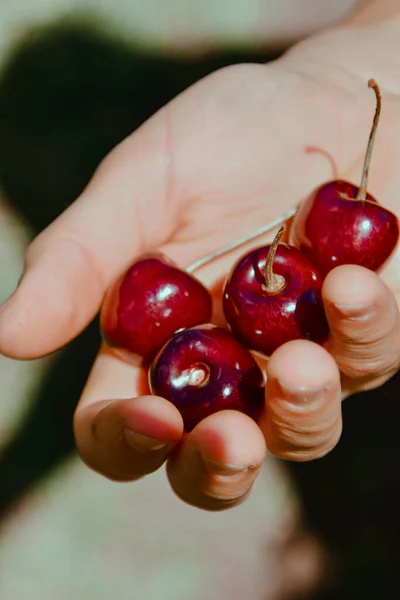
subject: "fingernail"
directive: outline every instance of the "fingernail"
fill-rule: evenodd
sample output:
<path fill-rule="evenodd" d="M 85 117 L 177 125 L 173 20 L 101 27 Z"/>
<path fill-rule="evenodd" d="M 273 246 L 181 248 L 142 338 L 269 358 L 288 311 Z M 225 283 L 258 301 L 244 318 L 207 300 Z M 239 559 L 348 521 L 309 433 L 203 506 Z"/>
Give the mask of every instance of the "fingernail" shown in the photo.
<path fill-rule="evenodd" d="M 234 476 L 247 471 L 251 468 L 250 466 L 233 464 L 229 463 L 223 463 L 214 460 L 202 454 L 201 453 L 201 457 L 206 469 L 210 474 L 222 476 Z"/>
<path fill-rule="evenodd" d="M 309 386 L 291 386 L 277 382 L 276 382 L 281 391 L 282 397 L 285 401 L 297 407 L 306 407 L 320 402 L 324 400 L 327 390 L 326 386 L 319 386 L 315 387 Z"/>
<path fill-rule="evenodd" d="M 153 451 L 160 450 L 167 447 L 166 443 L 154 438 L 140 434 L 131 430 L 131 429 L 126 428 L 124 434 L 125 432 L 125 438 L 128 444 L 135 450 L 141 452 L 149 452 Z"/>
<path fill-rule="evenodd" d="M 334 307 L 337 311 L 339 315 L 345 318 L 356 321 L 362 321 L 367 320 L 373 316 L 375 312 L 375 308 L 374 305 L 366 304 L 368 305 L 360 304 L 349 305 L 343 304 L 335 304 Z"/>

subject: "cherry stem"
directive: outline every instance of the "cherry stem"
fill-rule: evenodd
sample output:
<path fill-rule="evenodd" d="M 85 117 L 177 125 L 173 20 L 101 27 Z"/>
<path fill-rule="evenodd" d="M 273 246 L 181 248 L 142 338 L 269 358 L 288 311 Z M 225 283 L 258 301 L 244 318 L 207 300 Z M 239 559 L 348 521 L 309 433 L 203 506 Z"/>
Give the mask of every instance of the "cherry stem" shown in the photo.
<path fill-rule="evenodd" d="M 264 289 L 268 292 L 272 294 L 276 294 L 280 292 L 285 285 L 285 279 L 281 276 L 274 273 L 273 269 L 273 265 L 275 258 L 277 249 L 280 242 L 286 230 L 286 226 L 284 224 L 279 230 L 270 246 L 266 260 L 265 271 L 265 278 Z"/>
<path fill-rule="evenodd" d="M 197 270 L 207 264 L 224 255 L 228 254 L 233 251 L 263 235 L 275 229 L 280 225 L 291 219 L 296 213 L 298 209 L 296 207 L 291 209 L 286 213 L 280 217 L 268 223 L 251 234 L 243 237 L 238 240 L 195 261 L 185 268 L 186 272 L 191 273 Z"/>
<path fill-rule="evenodd" d="M 192 387 L 201 387 L 205 386 L 208 382 L 210 378 L 210 370 L 207 365 L 201 363 L 196 365 L 195 365 L 189 369 L 188 376 L 188 385 Z"/>
<path fill-rule="evenodd" d="M 381 93 L 378 85 L 373 78 L 368 81 L 368 86 L 374 90 L 376 98 L 376 108 L 368 142 L 364 163 L 363 167 L 361 184 L 357 193 L 356 200 L 362 201 L 366 201 L 368 176 L 372 152 L 374 142 L 381 111 L 382 99 Z"/>

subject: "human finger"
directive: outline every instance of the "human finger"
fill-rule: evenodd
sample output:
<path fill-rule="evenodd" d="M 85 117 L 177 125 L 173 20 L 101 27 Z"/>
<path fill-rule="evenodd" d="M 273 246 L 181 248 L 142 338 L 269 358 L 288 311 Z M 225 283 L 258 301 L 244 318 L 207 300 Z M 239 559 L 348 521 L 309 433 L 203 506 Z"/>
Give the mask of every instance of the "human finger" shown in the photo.
<path fill-rule="evenodd" d="M 166 129 L 164 113 L 161 111 L 108 155 L 79 199 L 33 241 L 27 251 L 24 274 L 16 291 L 0 310 L 0 352 L 17 359 L 31 359 L 51 352 L 65 344 L 79 333 L 96 314 L 107 287 L 133 258 L 150 247 L 156 247 L 169 236 L 176 219 L 173 199 L 169 197 L 167 210 L 168 149 L 165 141 Z M 151 206 L 153 218 L 147 218 Z"/>
<path fill-rule="evenodd" d="M 74 418 L 74 429 L 77 448 L 84 462 L 94 470 L 113 480 L 122 481 L 134 480 L 156 470 L 164 463 L 174 446 L 180 442 L 183 431 L 182 417 L 174 406 L 162 398 L 149 395 L 146 379 L 146 372 L 139 366 L 127 364 L 104 345 L 96 360 L 76 410 Z"/>
<path fill-rule="evenodd" d="M 267 366 L 266 409 L 261 424 L 269 451 L 279 458 L 295 461 L 307 461 L 321 457 L 333 449 L 340 437 L 342 429 L 340 373 L 335 361 L 325 349 L 315 343 L 304 340 L 297 340 L 284 344 L 273 353 Z"/>
<path fill-rule="evenodd" d="M 216 511 L 230 508 L 242 502 L 250 492 L 265 456 L 265 442 L 258 426 L 251 418 L 237 411 L 226 410 L 215 413 L 202 421 L 186 436 L 181 446 L 171 456 L 167 463 L 167 471 L 170 483 L 176 494 L 187 503 L 206 510 Z"/>
<path fill-rule="evenodd" d="M 345 378 L 345 384 L 348 392 L 366 389 L 370 384 L 376 386 L 388 379 L 398 370 L 400 362 L 400 322 L 398 305 L 392 292 L 377 274 L 365 268 L 354 265 L 343 265 L 331 271 L 325 279 L 322 290 L 323 299 L 331 333 L 329 339 L 327 348 L 334 358 Z"/>

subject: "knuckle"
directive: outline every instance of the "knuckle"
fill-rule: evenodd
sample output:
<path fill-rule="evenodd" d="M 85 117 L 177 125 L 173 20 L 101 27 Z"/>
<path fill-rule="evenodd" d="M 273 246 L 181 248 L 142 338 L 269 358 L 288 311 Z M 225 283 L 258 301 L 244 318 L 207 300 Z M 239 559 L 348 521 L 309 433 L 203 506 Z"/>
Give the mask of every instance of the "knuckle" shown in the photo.
<path fill-rule="evenodd" d="M 180 469 L 176 469 L 171 460 L 167 463 L 167 476 L 171 487 L 175 494 L 184 502 L 188 504 L 205 510 L 214 512 L 226 510 L 243 503 L 250 493 L 257 475 L 260 467 L 255 468 L 235 476 L 203 475 L 201 473 L 195 472 L 185 476 Z"/>
<path fill-rule="evenodd" d="M 340 370 L 343 374 L 351 379 L 359 380 L 370 379 L 378 377 L 383 378 L 388 378 L 398 370 L 399 362 L 399 351 L 392 347 L 388 350 L 384 350 L 379 353 L 378 349 L 370 348 L 368 352 L 361 353 L 356 351 L 353 353 L 347 351 L 344 356 L 337 355 L 337 362 Z"/>
<path fill-rule="evenodd" d="M 360 331 L 358 336 L 353 335 L 333 334 L 330 339 L 328 349 L 335 359 L 341 372 L 348 377 L 356 380 L 387 376 L 390 376 L 398 370 L 400 359 L 400 337 L 398 323 L 391 327 L 387 325 L 380 328 L 375 326 L 368 331 Z"/>
<path fill-rule="evenodd" d="M 112 440 L 103 437 L 101 430 L 101 424 L 102 420 L 93 416 L 90 410 L 84 410 L 76 409 L 73 419 L 73 429 L 76 448 L 79 455 L 82 461 L 87 467 L 103 476 L 111 481 L 118 482 L 131 481 L 140 477 L 144 474 L 135 470 L 136 464 L 132 459 L 132 453 L 129 448 L 124 446 L 122 433 Z M 97 415 L 107 416 L 106 412 L 109 407 L 112 411 L 112 403 L 106 402 L 101 408 Z"/>
<path fill-rule="evenodd" d="M 210 512 L 220 512 L 237 506 L 245 501 L 251 492 L 252 486 L 250 484 L 243 493 L 226 494 L 226 493 L 221 494 L 214 489 L 208 488 L 204 490 L 196 492 L 183 489 L 179 487 L 171 486 L 175 494 L 185 503 Z"/>
<path fill-rule="evenodd" d="M 348 346 L 356 346 L 361 349 L 370 346 L 379 346 L 393 333 L 393 324 L 391 319 L 385 319 L 386 323 L 368 322 L 348 322 L 339 329 L 333 332 L 333 338 L 339 345 Z"/>
<path fill-rule="evenodd" d="M 292 461 L 303 462 L 320 458 L 332 450 L 336 445 L 340 437 L 342 429 L 342 425 L 341 413 L 334 417 L 331 413 L 324 418 L 313 422 L 303 422 L 288 418 L 276 420 L 270 425 L 266 441 L 268 450 L 275 456 L 279 458 Z"/>

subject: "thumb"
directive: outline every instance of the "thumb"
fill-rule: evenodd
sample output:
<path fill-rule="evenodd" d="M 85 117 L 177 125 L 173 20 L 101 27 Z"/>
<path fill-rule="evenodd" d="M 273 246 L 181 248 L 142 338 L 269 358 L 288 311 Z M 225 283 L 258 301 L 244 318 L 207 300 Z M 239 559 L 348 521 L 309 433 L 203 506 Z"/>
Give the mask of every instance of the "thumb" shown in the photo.
<path fill-rule="evenodd" d="M 155 248 L 170 236 L 175 218 L 166 192 L 169 173 L 165 121 L 162 111 L 113 150 L 100 166 L 85 191 L 66 211 L 34 240 L 27 250 L 24 272 L 17 290 L 0 309 L 0 352 L 15 359 L 32 359 L 52 352 L 65 344 L 81 332 L 98 311 L 105 290 L 134 257 L 150 248 Z"/>

